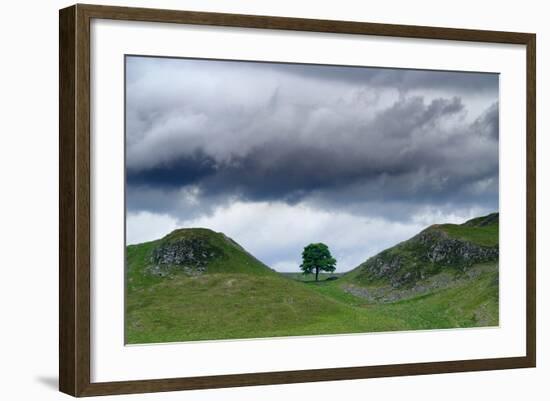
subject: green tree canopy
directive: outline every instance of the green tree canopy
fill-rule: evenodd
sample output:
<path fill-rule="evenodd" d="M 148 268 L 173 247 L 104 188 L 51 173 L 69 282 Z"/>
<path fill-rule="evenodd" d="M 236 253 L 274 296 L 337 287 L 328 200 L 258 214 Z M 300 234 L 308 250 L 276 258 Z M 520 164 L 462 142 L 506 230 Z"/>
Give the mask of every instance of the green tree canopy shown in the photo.
<path fill-rule="evenodd" d="M 322 243 L 312 243 L 305 247 L 302 253 L 302 257 L 303 261 L 300 267 L 304 275 L 305 274 L 311 274 L 315 271 L 315 280 L 318 281 L 318 276 L 320 271 L 332 272 L 335 271 L 336 259 L 332 257 L 328 246 Z"/>

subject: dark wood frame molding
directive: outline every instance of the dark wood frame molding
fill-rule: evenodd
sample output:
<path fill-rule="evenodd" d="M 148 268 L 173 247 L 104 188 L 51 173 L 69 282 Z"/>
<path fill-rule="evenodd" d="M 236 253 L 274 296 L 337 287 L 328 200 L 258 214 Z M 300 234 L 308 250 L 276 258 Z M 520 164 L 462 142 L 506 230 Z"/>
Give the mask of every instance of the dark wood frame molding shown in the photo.
<path fill-rule="evenodd" d="M 166 391 L 351 379 L 534 367 L 536 363 L 536 273 L 535 259 L 536 243 L 535 131 L 536 111 L 536 34 L 355 22 L 166 10 L 89 5 L 78 4 L 61 10 L 59 16 L 60 69 L 59 74 L 60 89 L 59 118 L 60 129 L 59 212 L 60 233 L 59 242 L 60 269 L 59 306 L 59 391 L 75 396 L 85 396 Z M 90 22 L 92 18 L 252 28 L 433 39 L 517 44 L 526 46 L 527 86 L 527 178 L 527 199 L 526 320 L 526 356 L 518 357 L 323 369 L 129 381 L 91 383 L 90 378 L 90 106 Z"/>

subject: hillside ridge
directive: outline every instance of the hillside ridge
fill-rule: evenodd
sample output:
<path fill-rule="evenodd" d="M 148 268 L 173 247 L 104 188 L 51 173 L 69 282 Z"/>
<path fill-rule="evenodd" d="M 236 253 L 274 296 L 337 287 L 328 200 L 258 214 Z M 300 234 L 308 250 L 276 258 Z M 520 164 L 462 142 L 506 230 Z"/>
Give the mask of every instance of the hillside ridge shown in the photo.
<path fill-rule="evenodd" d="M 370 258 L 345 275 L 344 279 L 358 285 L 389 285 L 394 288 L 400 288 L 413 287 L 416 283 L 445 270 L 451 270 L 457 273 L 463 273 L 473 265 L 498 261 L 498 213 L 491 214 L 469 220 L 461 224 L 437 224 L 430 226 L 409 239 L 385 250 Z"/>
<path fill-rule="evenodd" d="M 239 244 L 231 238 L 222 233 L 205 228 L 178 228 L 158 240 L 129 247 L 129 251 L 139 248 L 148 248 L 147 252 L 141 256 L 139 266 L 143 273 L 160 277 L 172 276 L 176 274 L 184 274 L 190 276 L 197 276 L 208 273 L 244 273 L 259 274 L 272 273 L 271 269 L 248 252 Z"/>
<path fill-rule="evenodd" d="M 489 326 L 498 324 L 498 263 L 492 262 L 466 267 L 459 277 L 455 275 L 461 269 L 444 267 L 441 272 L 429 275 L 421 269 L 425 279 L 395 288 L 382 279 L 375 283 L 360 281 L 362 269 L 336 279 L 313 282 L 300 281 L 275 272 L 255 258 L 229 236 L 204 228 L 185 228 L 175 230 L 160 239 L 126 247 L 125 338 L 126 344 L 138 344 L 163 342 L 349 333 L 444 328 Z M 493 220 L 473 220 L 462 225 L 440 225 L 419 233 L 414 241 L 406 241 L 393 248 L 407 269 L 397 272 L 404 276 L 418 256 L 423 237 L 426 244 L 454 241 L 485 249 L 493 248 L 498 242 L 498 223 Z M 437 251 L 432 256 L 437 259 Z"/>

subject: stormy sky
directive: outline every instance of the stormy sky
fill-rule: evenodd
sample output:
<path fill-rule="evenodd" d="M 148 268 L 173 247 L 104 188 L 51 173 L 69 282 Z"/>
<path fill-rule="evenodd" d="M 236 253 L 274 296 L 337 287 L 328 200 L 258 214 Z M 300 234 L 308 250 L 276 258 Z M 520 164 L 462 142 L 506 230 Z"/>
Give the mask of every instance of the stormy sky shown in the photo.
<path fill-rule="evenodd" d="M 156 239 L 179 227 L 206 227 L 227 234 L 268 265 L 280 271 L 298 271 L 302 247 L 312 242 L 326 242 L 337 260 L 337 272 L 352 269 L 368 257 L 411 236 L 432 223 L 457 222 L 498 210 L 498 169 L 499 98 L 498 74 L 333 66 L 128 56 L 126 60 L 126 174 L 127 244 L 138 243 Z"/>

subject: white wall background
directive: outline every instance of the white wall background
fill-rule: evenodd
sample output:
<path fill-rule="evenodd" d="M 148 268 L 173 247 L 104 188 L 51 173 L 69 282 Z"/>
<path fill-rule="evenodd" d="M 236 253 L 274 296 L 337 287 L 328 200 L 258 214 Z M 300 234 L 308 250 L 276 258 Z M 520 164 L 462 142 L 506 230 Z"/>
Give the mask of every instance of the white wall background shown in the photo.
<path fill-rule="evenodd" d="M 57 237 L 58 145 L 57 139 L 58 81 L 58 9 L 71 4 L 67 1 L 50 0 L 46 1 L 5 2 L 1 15 L 0 104 L 0 308 L 0 396 L 8 400 L 54 400 L 68 398 L 57 392 Z M 213 0 L 101 1 L 97 4 L 107 4 L 347 20 L 534 32 L 538 35 L 538 210 L 538 368 L 520 370 L 302 384 L 110 397 L 101 399 L 158 400 L 258 400 L 305 399 L 328 400 L 401 399 L 414 400 L 517 399 L 546 400 L 550 393 L 546 380 L 550 373 L 550 349 L 545 342 L 550 322 L 546 311 L 550 304 L 550 296 L 542 290 L 549 276 L 545 271 L 550 255 L 544 248 L 550 237 L 545 229 L 550 223 L 550 213 L 544 206 L 549 203 L 550 185 L 544 171 L 550 171 L 549 138 L 543 134 L 550 129 L 550 118 L 543 112 L 550 107 L 550 98 L 547 72 L 550 68 L 550 27 L 547 23 L 545 2 L 530 0 L 520 2 L 463 0 L 459 2 L 389 0 L 373 2 L 342 0 L 336 2 L 268 0 L 229 0 L 222 2 Z"/>

